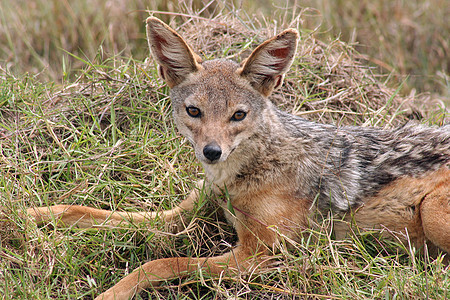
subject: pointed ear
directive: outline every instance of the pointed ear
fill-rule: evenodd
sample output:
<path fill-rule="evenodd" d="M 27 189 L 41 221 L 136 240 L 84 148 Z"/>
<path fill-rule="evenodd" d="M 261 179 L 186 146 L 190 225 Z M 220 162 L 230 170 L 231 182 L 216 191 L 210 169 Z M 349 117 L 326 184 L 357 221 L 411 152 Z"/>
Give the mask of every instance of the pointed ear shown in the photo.
<path fill-rule="evenodd" d="M 288 70 L 291 65 L 295 55 L 297 47 L 297 42 L 299 35 L 295 29 L 287 29 L 276 36 L 266 41 L 257 47 L 245 61 L 239 71 L 241 76 L 245 77 L 255 89 L 265 96 L 269 96 L 274 90 L 282 85 L 284 73 Z"/>
<path fill-rule="evenodd" d="M 202 68 L 201 64 L 201 58 L 196 54 L 192 50 L 182 37 L 167 25 L 160 20 L 154 17 L 150 17 L 146 19 L 147 27 L 147 38 L 151 52 L 154 58 L 159 65 L 159 73 L 162 79 L 165 80 L 169 87 L 173 87 L 184 81 L 188 75 L 197 71 Z"/>

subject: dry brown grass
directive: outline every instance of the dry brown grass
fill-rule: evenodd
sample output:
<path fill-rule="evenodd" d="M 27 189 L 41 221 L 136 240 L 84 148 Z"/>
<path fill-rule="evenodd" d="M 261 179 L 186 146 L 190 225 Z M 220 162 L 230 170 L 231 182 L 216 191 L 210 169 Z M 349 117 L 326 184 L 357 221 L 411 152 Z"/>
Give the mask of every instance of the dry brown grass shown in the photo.
<path fill-rule="evenodd" d="M 240 18 L 255 21 L 250 25 L 252 29 L 266 28 L 259 23 L 276 22 L 282 26 L 300 13 L 301 29 L 314 31 L 319 38 L 328 42 L 340 35 L 340 40 L 355 46 L 361 56 L 378 67 L 377 73 L 389 73 L 394 86 L 404 81 L 403 92 L 417 91 L 440 95 L 448 102 L 450 92 L 448 74 L 450 67 L 448 35 L 450 27 L 447 17 L 450 8 L 447 0 L 407 1 L 344 1 L 316 0 L 300 1 L 290 0 L 260 1 L 204 1 L 200 0 L 184 1 L 150 1 L 82 0 L 73 2 L 54 0 L 19 0 L 15 1 L 1 0 L 0 25 L 0 67 L 17 75 L 27 72 L 39 75 L 42 80 L 60 81 L 69 78 L 73 79 L 76 72 L 84 64 L 74 57 L 92 60 L 98 55 L 105 58 L 120 54 L 127 57 L 133 56 L 142 60 L 147 54 L 143 25 L 147 11 L 166 11 L 172 14 L 158 15 L 168 22 L 176 15 L 194 15 L 209 19 L 232 12 Z"/>

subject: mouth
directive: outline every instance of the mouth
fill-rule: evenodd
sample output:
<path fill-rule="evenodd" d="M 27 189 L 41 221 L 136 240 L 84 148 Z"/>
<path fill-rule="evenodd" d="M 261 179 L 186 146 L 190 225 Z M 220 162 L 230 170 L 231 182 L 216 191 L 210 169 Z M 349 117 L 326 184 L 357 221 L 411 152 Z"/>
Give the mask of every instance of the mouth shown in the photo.
<path fill-rule="evenodd" d="M 233 147 L 232 149 L 231 147 L 230 154 L 229 152 L 228 157 L 233 153 L 236 148 L 237 147 Z"/>
<path fill-rule="evenodd" d="M 212 161 L 207 159 L 205 159 L 202 161 L 209 165 L 214 165 L 218 163 L 219 163 L 220 160 L 216 160 Z"/>

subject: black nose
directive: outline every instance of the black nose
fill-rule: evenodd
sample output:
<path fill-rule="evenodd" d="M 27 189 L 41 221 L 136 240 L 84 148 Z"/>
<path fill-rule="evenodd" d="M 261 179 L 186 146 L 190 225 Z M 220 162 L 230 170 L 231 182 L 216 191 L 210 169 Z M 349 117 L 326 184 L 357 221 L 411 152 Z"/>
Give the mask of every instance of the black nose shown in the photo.
<path fill-rule="evenodd" d="M 203 150 L 203 153 L 205 157 L 211 161 L 215 161 L 219 159 L 222 153 L 220 146 L 215 143 L 211 143 L 211 144 L 206 145 Z"/>

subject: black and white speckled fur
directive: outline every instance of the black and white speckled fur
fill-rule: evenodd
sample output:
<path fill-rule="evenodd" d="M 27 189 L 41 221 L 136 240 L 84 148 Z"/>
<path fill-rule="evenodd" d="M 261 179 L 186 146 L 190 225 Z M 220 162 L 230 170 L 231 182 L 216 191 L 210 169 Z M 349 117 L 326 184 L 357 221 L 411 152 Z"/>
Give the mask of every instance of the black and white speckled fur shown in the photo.
<path fill-rule="evenodd" d="M 391 130 L 384 130 L 373 128 L 354 127 L 350 126 L 338 128 L 328 125 L 317 124 L 277 110 L 277 115 L 282 126 L 286 129 L 286 133 L 300 151 L 290 159 L 297 163 L 298 173 L 297 178 L 301 178 L 301 182 L 297 183 L 301 197 L 312 199 L 318 195 L 317 204 L 321 210 L 330 208 L 334 213 L 345 212 L 362 205 L 363 201 L 375 195 L 382 188 L 393 181 L 403 176 L 419 177 L 427 172 L 435 171 L 444 165 L 450 163 L 450 126 L 435 128 L 413 125 L 407 125 L 403 127 Z M 307 159 L 301 157 L 306 154 Z M 281 149 L 280 153 L 285 152 Z"/>

